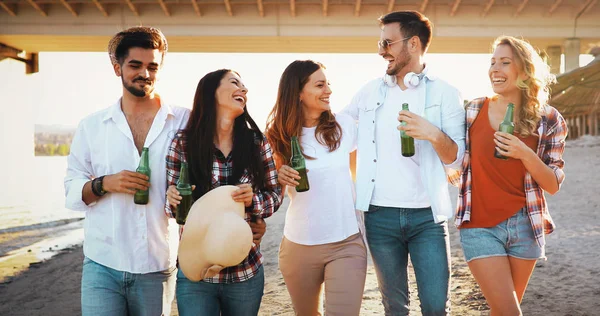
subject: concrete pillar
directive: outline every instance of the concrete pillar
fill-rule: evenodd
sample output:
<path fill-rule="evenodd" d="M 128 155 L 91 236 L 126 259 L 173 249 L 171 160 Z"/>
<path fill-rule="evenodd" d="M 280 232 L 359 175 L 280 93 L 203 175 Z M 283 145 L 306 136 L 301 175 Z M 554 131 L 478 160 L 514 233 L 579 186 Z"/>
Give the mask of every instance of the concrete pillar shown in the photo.
<path fill-rule="evenodd" d="M 577 124 L 577 117 L 573 117 L 569 120 L 571 120 L 571 129 L 570 127 L 571 132 L 572 133 L 570 133 L 572 137 L 570 138 L 575 139 L 579 138 L 578 137 Z"/>
<path fill-rule="evenodd" d="M 34 91 L 38 88 L 32 86 L 32 79 L 25 74 L 25 64 L 15 60 L 8 59 L 0 62 L 0 103 L 4 109 L 0 119 L 0 145 L 3 153 L 0 157 L 0 172 L 5 180 L 0 185 L 0 206 L 21 206 L 25 204 L 25 200 L 36 196 L 36 190 L 45 190 L 45 188 L 39 188 L 33 191 L 28 191 L 34 179 L 31 172 L 34 160 L 34 129 L 32 93 L 27 93 L 27 87 Z M 36 175 L 40 177 L 45 175 Z"/>
<path fill-rule="evenodd" d="M 560 74 L 561 64 L 562 46 L 556 45 L 552 45 L 554 46 L 548 46 L 546 50 L 547 60 L 547 62 L 551 69 L 551 73 L 556 75 Z"/>
<path fill-rule="evenodd" d="M 569 38 L 565 40 L 564 48 L 565 58 L 565 72 L 571 71 L 579 67 L 579 57 L 581 46 L 579 38 Z"/>

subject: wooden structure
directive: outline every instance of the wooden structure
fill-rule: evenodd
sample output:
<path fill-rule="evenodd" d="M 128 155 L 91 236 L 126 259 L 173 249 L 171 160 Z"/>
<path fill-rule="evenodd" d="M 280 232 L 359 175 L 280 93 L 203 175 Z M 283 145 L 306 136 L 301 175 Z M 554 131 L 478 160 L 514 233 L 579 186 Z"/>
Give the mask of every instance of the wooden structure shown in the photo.
<path fill-rule="evenodd" d="M 556 77 L 558 82 L 552 87 L 550 104 L 559 110 L 567 121 L 569 128 L 569 139 L 575 139 L 583 135 L 600 135 L 600 47 L 596 47 L 591 52 L 596 58 L 587 65 L 561 75 Z"/>
<path fill-rule="evenodd" d="M 428 53 L 490 53 L 493 40 L 500 35 L 511 35 L 525 38 L 538 49 L 547 51 L 554 74 L 561 69 L 561 53 L 565 56 L 565 70 L 569 71 L 579 66 L 579 54 L 587 52 L 590 46 L 600 42 L 600 0 L 0 0 L 0 43 L 13 49 L 0 49 L 0 57 L 13 58 L 35 65 L 35 56 L 26 56 L 40 52 L 104 52 L 108 41 L 117 32 L 130 26 L 151 25 L 160 28 L 169 39 L 169 52 L 262 53 L 376 53 L 379 34 L 376 17 L 394 10 L 418 10 L 427 15 L 434 24 L 434 39 Z"/>

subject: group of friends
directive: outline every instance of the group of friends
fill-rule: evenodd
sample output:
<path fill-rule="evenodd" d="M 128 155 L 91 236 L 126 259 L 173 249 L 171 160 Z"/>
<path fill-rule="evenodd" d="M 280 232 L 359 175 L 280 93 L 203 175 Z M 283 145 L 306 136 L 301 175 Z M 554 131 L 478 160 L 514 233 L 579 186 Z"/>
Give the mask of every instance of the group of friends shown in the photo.
<path fill-rule="evenodd" d="M 118 33 L 110 41 L 108 51 L 115 74 L 122 79 L 123 95 L 111 106 L 81 120 L 72 143 L 65 183 L 67 208 L 85 212 L 81 297 L 82 315 L 169 315 L 175 294 L 179 315 L 258 315 L 265 281 L 260 242 L 267 229 L 264 221 L 279 209 L 286 191 L 290 201 L 279 253 L 279 265 L 296 315 L 359 315 L 367 269 L 367 246 L 371 254 L 386 315 L 409 315 L 408 257 L 413 263 L 422 315 L 450 315 L 450 250 L 448 224 L 452 219 L 458 228 L 466 261 L 491 310 L 491 315 L 521 315 L 520 304 L 537 259 L 544 259 L 545 236 L 555 229 L 543 193 L 556 194 L 565 178 L 562 159 L 568 127 L 559 112 L 548 104 L 549 85 L 555 80 L 539 54 L 527 41 L 504 35 L 495 40 L 488 75 L 495 95 L 476 99 L 464 104 L 456 87 L 436 77 L 424 59 L 432 38 L 432 22 L 417 11 L 396 11 L 378 18 L 381 30 L 377 53 L 389 63 L 384 74 L 363 86 L 344 109 L 334 114 L 330 107 L 331 91 L 323 64 L 310 60 L 295 60 L 282 73 L 274 106 L 263 133 L 247 111 L 247 89 L 239 72 L 223 68 L 206 74 L 198 83 L 191 111 L 165 102 L 154 90 L 168 47 L 164 35 L 154 27 L 134 27 Z M 231 199 L 244 203 L 247 222 L 253 233 L 254 245 L 240 265 L 223 268 L 216 276 L 193 283 L 177 267 L 177 245 L 182 231 L 174 219 L 181 197 L 176 187 L 182 161 L 188 163 L 194 201 L 218 186 L 238 185 Z M 296 192 L 300 174 L 289 165 L 293 135 L 299 139 L 308 172 L 310 191 Z M 514 134 L 497 131 L 510 102 L 514 105 Z M 149 148 L 151 177 L 135 172 L 143 147 Z M 401 155 L 400 131 L 414 139 L 415 154 L 409 158 Z M 149 188 L 149 204 L 134 205 L 132 194 Z M 452 205 L 447 182 L 459 187 L 456 210 Z M 496 159 L 495 151 L 509 159 Z M 409 103 L 409 110 L 402 110 L 402 103 Z"/>

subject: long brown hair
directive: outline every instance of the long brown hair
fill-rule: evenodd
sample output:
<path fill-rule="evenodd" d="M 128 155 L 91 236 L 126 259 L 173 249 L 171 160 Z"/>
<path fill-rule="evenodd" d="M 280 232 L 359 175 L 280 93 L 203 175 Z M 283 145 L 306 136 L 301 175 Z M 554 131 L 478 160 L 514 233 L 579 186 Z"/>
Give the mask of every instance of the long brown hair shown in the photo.
<path fill-rule="evenodd" d="M 186 158 L 190 167 L 190 182 L 198 187 L 193 191 L 194 201 L 212 189 L 213 156 L 215 152 L 214 140 L 216 132 L 217 120 L 216 110 L 217 106 L 216 91 L 220 84 L 222 78 L 229 73 L 238 73 L 228 69 L 220 69 L 205 75 L 199 82 L 197 87 L 192 110 L 186 127 L 183 132 L 187 140 L 187 151 Z M 247 111 L 247 107 L 243 107 L 245 112 L 236 118 L 234 123 L 232 156 L 233 178 L 237 181 L 247 169 L 254 190 L 261 190 L 264 186 L 265 167 L 262 160 L 260 144 L 256 141 L 262 141 L 263 135 L 258 127 Z"/>
<path fill-rule="evenodd" d="M 302 133 L 302 127 L 304 120 L 304 111 L 300 101 L 300 94 L 312 74 L 321 69 L 325 69 L 325 66 L 320 63 L 310 60 L 296 60 L 287 67 L 281 76 L 278 91 L 276 102 L 268 117 L 265 134 L 273 150 L 276 161 L 279 164 L 284 163 L 291 158 L 291 137 L 296 136 L 300 137 Z M 315 137 L 320 144 L 327 146 L 330 152 L 336 150 L 340 145 L 342 134 L 341 126 L 337 122 L 333 113 L 329 110 L 322 113 L 319 118 L 315 132 Z M 314 159 L 308 156 L 302 152 L 304 156 L 309 159 Z"/>
<path fill-rule="evenodd" d="M 550 73 L 550 68 L 543 60 L 535 49 L 526 41 L 510 36 L 500 36 L 495 41 L 493 45 L 494 50 L 498 45 L 506 45 L 510 47 L 515 58 L 519 73 L 527 75 L 527 79 L 523 80 L 517 79 L 517 87 L 521 90 L 522 100 L 522 104 L 517 114 L 518 118 L 514 131 L 524 137 L 537 134 L 537 127 L 542 115 L 544 112 L 544 107 L 549 98 L 549 85 L 555 82 L 555 76 Z"/>

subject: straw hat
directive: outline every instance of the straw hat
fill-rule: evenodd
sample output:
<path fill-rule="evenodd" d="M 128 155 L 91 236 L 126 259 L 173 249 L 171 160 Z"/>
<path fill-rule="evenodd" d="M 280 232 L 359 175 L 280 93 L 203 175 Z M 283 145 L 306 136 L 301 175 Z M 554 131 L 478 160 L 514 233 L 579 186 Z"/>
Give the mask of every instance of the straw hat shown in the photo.
<path fill-rule="evenodd" d="M 179 267 L 187 278 L 192 281 L 197 281 L 214 276 L 224 268 L 238 265 L 247 257 L 253 242 L 253 236 L 250 227 L 244 218 L 245 209 L 243 202 L 235 202 L 230 195 L 239 188 L 231 185 L 216 187 L 204 195 L 193 204 L 188 215 L 179 244 L 178 255 Z"/>

